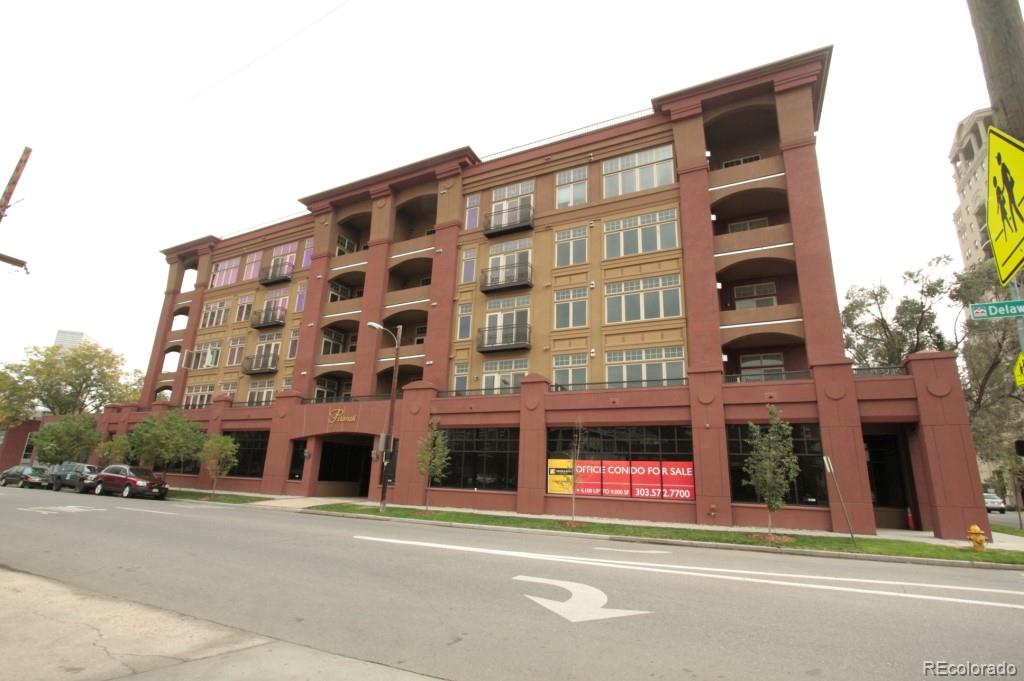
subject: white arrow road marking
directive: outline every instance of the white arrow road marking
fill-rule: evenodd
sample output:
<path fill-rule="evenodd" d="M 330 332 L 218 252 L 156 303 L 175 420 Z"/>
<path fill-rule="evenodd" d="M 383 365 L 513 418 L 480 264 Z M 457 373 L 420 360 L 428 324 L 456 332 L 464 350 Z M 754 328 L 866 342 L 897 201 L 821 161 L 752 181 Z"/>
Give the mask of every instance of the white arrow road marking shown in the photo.
<path fill-rule="evenodd" d="M 793 574 L 773 573 L 651 563 L 643 563 L 504 550 L 363 536 L 355 536 L 356 539 L 403 545 L 425 547 L 526 559 L 675 575 L 777 586 L 880 596 L 1024 610 L 1024 605 L 1017 604 L 946 597 L 872 589 L 757 578 L 722 573 L 726 572 L 756 574 L 795 579 L 825 580 L 845 582 L 865 582 L 871 584 L 898 585 L 950 590 L 962 590 L 991 593 L 1003 593 L 1023 596 L 1024 592 L 983 588 L 948 585 Z"/>
<path fill-rule="evenodd" d="M 67 506 L 33 507 L 18 508 L 17 510 L 33 512 L 44 514 L 75 513 L 94 511 L 105 511 L 106 509 L 94 507 L 69 505 Z"/>
<path fill-rule="evenodd" d="M 656 550 L 643 550 L 625 549 L 605 547 L 594 547 L 595 550 L 599 550 L 613 552 L 640 554 L 670 554 L 670 551 Z"/>
<path fill-rule="evenodd" d="M 527 598 L 548 609 L 569 621 L 574 623 L 643 614 L 649 614 L 649 611 L 643 611 L 603 608 L 609 599 L 604 592 L 594 587 L 580 583 L 525 576 L 520 575 L 513 578 L 515 580 L 552 585 L 568 590 L 571 595 L 567 601 L 558 601 L 525 594 Z"/>
<path fill-rule="evenodd" d="M 121 510 L 125 510 L 129 511 L 151 513 L 156 514 L 173 515 L 177 515 L 176 513 L 163 511 L 158 511 L 138 508 L 124 507 L 115 507 Z"/>

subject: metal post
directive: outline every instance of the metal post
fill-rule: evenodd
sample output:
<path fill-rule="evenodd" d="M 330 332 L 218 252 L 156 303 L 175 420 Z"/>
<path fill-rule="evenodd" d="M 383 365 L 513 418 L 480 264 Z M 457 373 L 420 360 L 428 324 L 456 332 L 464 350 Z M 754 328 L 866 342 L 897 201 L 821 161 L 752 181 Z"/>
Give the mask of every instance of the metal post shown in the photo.
<path fill-rule="evenodd" d="M 847 524 L 851 540 L 855 549 L 859 550 L 849 518 L 844 499 L 842 495 L 839 483 L 834 471 L 830 456 L 824 455 L 823 458 L 827 472 L 831 474 L 838 494 L 845 521 Z"/>
<path fill-rule="evenodd" d="M 394 448 L 394 440 L 392 429 L 396 401 L 400 347 L 400 341 L 402 334 L 403 325 L 397 325 L 397 334 L 385 329 L 393 338 L 395 342 L 395 350 L 389 408 L 385 425 L 386 441 L 382 447 L 381 463 L 382 485 L 379 512 L 383 513 L 386 509 L 386 501 L 388 486 L 388 479 L 387 468 L 390 460 L 389 456 Z"/>

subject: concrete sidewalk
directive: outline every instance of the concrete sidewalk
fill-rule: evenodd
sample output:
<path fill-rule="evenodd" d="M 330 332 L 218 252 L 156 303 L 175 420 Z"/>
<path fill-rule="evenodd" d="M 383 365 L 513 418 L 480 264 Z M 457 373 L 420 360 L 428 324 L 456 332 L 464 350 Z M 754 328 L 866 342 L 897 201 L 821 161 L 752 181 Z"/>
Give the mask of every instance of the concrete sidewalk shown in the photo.
<path fill-rule="evenodd" d="M 105 681 L 130 677 L 142 681 L 194 681 L 198 679 L 222 681 L 414 681 L 433 678 L 377 664 L 336 655 L 149 606 L 110 598 L 33 575 L 0 568 L 0 579 L 5 586 L 0 619 L 0 657 L 3 661 L 0 678 L 22 681 Z"/>

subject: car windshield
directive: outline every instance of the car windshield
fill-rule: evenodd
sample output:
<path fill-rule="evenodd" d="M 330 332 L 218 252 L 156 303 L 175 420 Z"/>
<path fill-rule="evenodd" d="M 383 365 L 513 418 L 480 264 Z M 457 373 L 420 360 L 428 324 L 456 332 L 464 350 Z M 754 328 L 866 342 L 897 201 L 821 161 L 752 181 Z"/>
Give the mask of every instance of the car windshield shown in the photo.
<path fill-rule="evenodd" d="M 993 494 L 985 494 L 984 497 L 988 500 L 1000 500 L 1000 496 Z"/>
<path fill-rule="evenodd" d="M 45 468 L 39 467 L 32 467 L 25 470 L 26 473 L 30 475 L 41 476 L 48 474 Z"/>
<path fill-rule="evenodd" d="M 135 477 L 148 478 L 153 478 L 154 476 L 153 472 L 149 469 L 134 467 L 129 468 L 129 474 Z"/>
<path fill-rule="evenodd" d="M 85 465 L 83 471 L 88 474 L 93 474 L 97 472 L 98 470 L 99 469 L 95 466 L 91 465 Z"/>

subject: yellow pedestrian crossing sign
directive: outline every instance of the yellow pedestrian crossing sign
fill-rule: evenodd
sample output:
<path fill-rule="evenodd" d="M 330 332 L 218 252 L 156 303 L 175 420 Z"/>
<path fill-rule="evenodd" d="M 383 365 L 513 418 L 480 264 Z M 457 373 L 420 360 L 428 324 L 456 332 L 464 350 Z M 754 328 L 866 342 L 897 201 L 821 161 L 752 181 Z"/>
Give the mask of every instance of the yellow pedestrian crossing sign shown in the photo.
<path fill-rule="evenodd" d="M 1014 365 L 1014 376 L 1016 387 L 1020 388 L 1024 386 L 1024 352 L 1018 354 L 1017 358 Z"/>
<path fill-rule="evenodd" d="M 1001 284 L 1005 287 L 1024 265 L 1024 213 L 1021 208 L 1024 203 L 1024 143 L 991 126 L 988 129 L 988 142 L 987 219 L 990 244 Z M 1015 186 L 1020 179 L 1021 187 Z"/>

